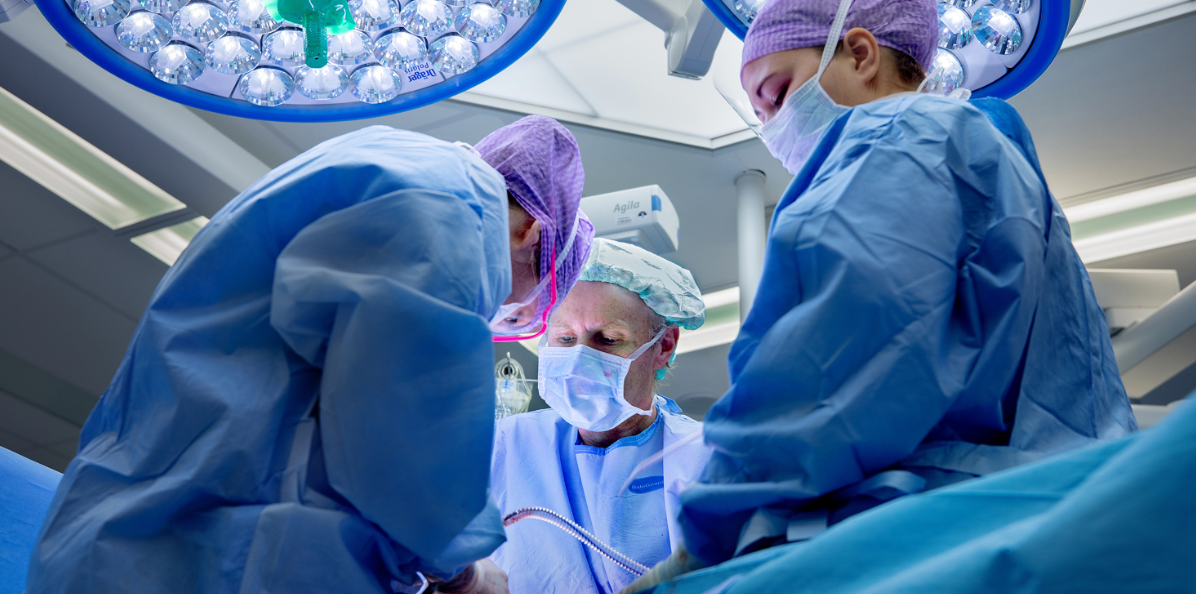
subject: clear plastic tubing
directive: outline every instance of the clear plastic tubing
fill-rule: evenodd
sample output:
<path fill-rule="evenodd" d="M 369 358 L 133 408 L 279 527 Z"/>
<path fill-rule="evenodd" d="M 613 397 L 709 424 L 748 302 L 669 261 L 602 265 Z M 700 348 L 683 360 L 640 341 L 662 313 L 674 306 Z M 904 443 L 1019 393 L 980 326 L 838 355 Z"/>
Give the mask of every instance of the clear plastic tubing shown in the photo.
<path fill-rule="evenodd" d="M 564 531 L 620 567 L 638 577 L 647 572 L 650 568 L 637 562 L 603 542 L 571 520 L 549 509 L 540 507 L 525 507 L 512 512 L 502 519 L 505 528 L 521 520 L 530 518 L 546 522 Z"/>

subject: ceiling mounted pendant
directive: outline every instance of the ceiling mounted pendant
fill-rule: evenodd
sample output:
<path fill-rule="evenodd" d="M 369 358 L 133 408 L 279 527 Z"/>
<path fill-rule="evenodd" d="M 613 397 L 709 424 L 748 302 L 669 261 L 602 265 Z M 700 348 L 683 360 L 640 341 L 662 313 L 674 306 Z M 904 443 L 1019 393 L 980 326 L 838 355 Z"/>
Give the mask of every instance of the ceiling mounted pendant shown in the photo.
<path fill-rule="evenodd" d="M 247 118 L 282 121 L 331 121 L 361 119 L 410 110 L 454 96 L 496 75 L 526 53 L 545 33 L 562 10 L 565 0 L 36 0 L 41 12 L 67 42 L 95 63 L 128 82 L 163 97 L 195 108 Z"/>

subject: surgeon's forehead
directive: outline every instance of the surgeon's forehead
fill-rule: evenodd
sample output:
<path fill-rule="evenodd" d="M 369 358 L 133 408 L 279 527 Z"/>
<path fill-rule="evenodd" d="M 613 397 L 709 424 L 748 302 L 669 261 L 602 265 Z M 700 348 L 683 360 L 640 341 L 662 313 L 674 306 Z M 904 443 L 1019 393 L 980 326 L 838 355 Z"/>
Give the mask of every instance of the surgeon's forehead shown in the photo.
<path fill-rule="evenodd" d="M 616 284 L 591 281 L 578 281 L 550 320 L 550 326 L 563 329 L 597 331 L 608 330 L 629 330 L 637 334 L 649 331 L 653 319 L 651 310 L 638 295 Z"/>

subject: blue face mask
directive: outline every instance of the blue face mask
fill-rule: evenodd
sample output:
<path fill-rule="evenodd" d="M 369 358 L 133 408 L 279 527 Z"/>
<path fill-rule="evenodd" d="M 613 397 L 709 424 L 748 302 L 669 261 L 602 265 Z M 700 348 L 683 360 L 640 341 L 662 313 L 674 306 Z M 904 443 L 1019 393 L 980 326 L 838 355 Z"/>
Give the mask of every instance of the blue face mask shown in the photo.
<path fill-rule="evenodd" d="M 546 347 L 546 336 L 538 349 L 538 381 L 541 396 L 567 423 L 579 429 L 597 432 L 608 431 L 635 415 L 651 415 L 653 409 L 643 410 L 628 403 L 624 396 L 625 380 L 632 363 L 658 341 L 665 334 L 663 330 L 625 359 L 582 345 L 570 347 Z"/>
<path fill-rule="evenodd" d="M 851 108 L 835 103 L 821 86 L 819 81 L 834 55 L 851 0 L 842 0 L 831 29 L 817 73 L 787 98 L 778 112 L 761 129 L 760 134 L 771 154 L 783 163 L 789 172 L 796 175 L 804 165 L 826 129 L 833 121 Z"/>

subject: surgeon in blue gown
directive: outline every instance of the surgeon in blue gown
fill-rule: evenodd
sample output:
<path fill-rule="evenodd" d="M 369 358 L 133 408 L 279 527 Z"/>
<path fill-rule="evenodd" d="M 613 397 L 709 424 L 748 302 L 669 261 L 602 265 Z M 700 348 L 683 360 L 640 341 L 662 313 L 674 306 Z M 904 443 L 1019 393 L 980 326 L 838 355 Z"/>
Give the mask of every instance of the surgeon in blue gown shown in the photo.
<path fill-rule="evenodd" d="M 681 522 L 686 550 L 665 563 L 657 574 L 682 572 L 782 542 L 804 539 L 847 517 L 898 496 L 943 486 L 1133 432 L 1137 428 L 1115 363 L 1104 318 L 1083 265 L 1072 246 L 1067 221 L 1045 184 L 1030 137 L 1011 107 L 996 99 L 973 103 L 954 97 L 915 92 L 937 44 L 934 0 L 773 0 L 761 10 L 745 38 L 741 81 L 764 125 L 762 135 L 769 149 L 796 176 L 776 207 L 769 235 L 760 289 L 729 355 L 731 389 L 708 411 L 704 435 L 715 451 L 700 481 L 682 495 Z"/>
<path fill-rule="evenodd" d="M 526 507 L 547 508 L 573 521 L 621 553 L 648 567 L 666 558 L 681 540 L 676 518 L 682 490 L 700 474 L 711 452 L 697 437 L 702 424 L 682 414 L 676 404 L 655 392 L 656 384 L 666 376 L 676 354 L 680 328 L 698 329 L 706 317 L 700 292 L 689 271 L 639 247 L 596 238 L 578 282 L 553 316 L 539 352 L 539 391 L 551 408 L 507 417 L 498 423 L 491 476 L 491 494 L 504 516 Z M 585 546 L 565 532 L 544 522 L 523 520 L 506 528 L 508 540 L 490 557 L 507 573 L 512 594 L 610 594 L 631 582 L 636 575 Z"/>
<path fill-rule="evenodd" d="M 487 495 L 494 412 L 493 354 L 489 321 L 511 291 L 512 235 L 505 178 L 469 148 L 377 125 L 327 141 L 279 167 L 221 209 L 193 240 L 157 288 L 112 384 L 82 429 L 79 453 L 64 475 L 32 556 L 28 593 L 177 593 L 414 592 L 423 584 L 420 575 L 448 580 L 441 591 L 506 592 L 504 577 L 485 557 L 504 540 L 500 517 Z"/>

